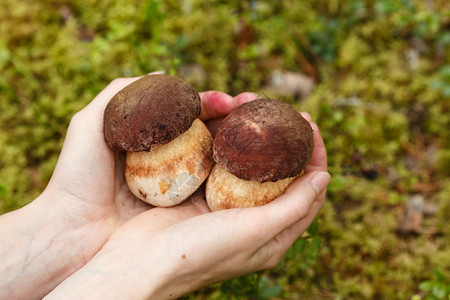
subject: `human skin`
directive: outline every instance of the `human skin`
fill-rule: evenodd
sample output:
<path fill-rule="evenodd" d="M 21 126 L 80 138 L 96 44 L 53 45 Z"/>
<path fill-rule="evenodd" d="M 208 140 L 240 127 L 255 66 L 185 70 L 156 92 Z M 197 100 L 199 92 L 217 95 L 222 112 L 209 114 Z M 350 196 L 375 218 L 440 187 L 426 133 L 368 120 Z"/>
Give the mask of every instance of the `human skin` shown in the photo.
<path fill-rule="evenodd" d="M 209 211 L 201 194 L 197 194 L 178 207 L 166 208 L 154 208 L 135 198 L 129 191 L 123 176 L 124 158 L 123 153 L 115 153 L 106 146 L 103 135 L 103 114 L 105 106 L 115 93 L 138 78 L 117 78 L 87 106 L 72 118 L 62 151 L 53 175 L 47 187 L 39 197 L 23 208 L 0 217 L 0 258 L 0 299 L 40 299 L 61 283 L 48 297 L 60 298 L 61 293 L 66 297 L 119 298 L 167 298 L 179 296 L 203 286 L 253 271 L 273 266 L 301 233 L 305 231 L 323 204 L 325 197 L 324 189 L 329 179 L 326 169 L 326 153 L 317 126 L 313 123 L 317 148 L 307 169 L 307 174 L 295 182 L 285 195 L 264 208 L 234 210 L 217 214 Z M 254 99 L 254 94 L 244 93 L 234 98 L 223 93 L 211 91 L 201 93 L 202 107 L 201 117 L 213 132 L 220 119 L 240 103 Z M 226 266 L 212 254 L 226 245 L 231 246 L 221 254 Z M 262 226 L 268 219 L 279 232 L 268 233 Z M 248 243 L 261 247 L 249 257 Z M 313 185 L 312 178 L 320 179 Z"/>

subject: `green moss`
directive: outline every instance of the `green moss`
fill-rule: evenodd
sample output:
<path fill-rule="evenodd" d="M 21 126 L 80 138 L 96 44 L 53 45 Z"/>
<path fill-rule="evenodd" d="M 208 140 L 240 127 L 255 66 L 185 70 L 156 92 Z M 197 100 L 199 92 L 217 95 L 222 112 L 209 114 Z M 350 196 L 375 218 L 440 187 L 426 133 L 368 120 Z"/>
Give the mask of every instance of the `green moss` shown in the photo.
<path fill-rule="evenodd" d="M 444 1 L 339 0 L 295 1 L 163 1 L 159 0 L 107 1 L 58 1 L 39 2 L 4 0 L 0 12 L 0 91 L 0 214 L 21 207 L 36 197 L 48 182 L 58 157 L 70 119 L 113 79 L 122 76 L 135 76 L 155 70 L 176 74 L 186 65 L 193 65 L 204 73 L 194 84 L 198 90 L 214 89 L 236 94 L 245 91 L 266 92 L 272 70 L 278 69 L 303 73 L 315 79 L 316 85 L 312 95 L 301 101 L 295 100 L 295 95 L 284 95 L 297 109 L 308 111 L 319 126 L 327 147 L 329 168 L 333 176 L 328 193 L 328 201 L 319 217 L 321 248 L 309 238 L 299 241 L 290 251 L 286 260 L 276 269 L 256 275 L 260 279 L 255 287 L 245 287 L 248 295 L 273 292 L 281 285 L 280 299 L 316 298 L 353 299 L 407 299 L 420 292 L 419 284 L 432 278 L 434 269 L 450 270 L 449 192 L 450 102 L 449 83 L 450 39 L 448 33 L 448 4 Z M 438 206 L 437 213 L 424 219 L 423 226 L 431 232 L 414 235 L 399 235 L 397 228 L 410 193 L 421 193 L 426 202 Z M 221 299 L 233 296 L 229 289 L 242 287 L 253 280 L 252 276 L 208 288 L 187 297 L 198 299 Z"/>

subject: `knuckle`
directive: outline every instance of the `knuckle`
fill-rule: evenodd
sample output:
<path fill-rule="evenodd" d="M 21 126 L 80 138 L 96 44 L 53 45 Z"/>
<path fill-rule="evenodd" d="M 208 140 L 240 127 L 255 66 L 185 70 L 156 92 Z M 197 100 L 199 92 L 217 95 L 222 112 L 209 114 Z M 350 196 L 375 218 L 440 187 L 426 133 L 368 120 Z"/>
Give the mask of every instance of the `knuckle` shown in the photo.
<path fill-rule="evenodd" d="M 85 109 L 81 110 L 75 113 L 72 117 L 70 123 L 77 123 L 81 122 L 84 118 L 84 110 Z"/>
<path fill-rule="evenodd" d="M 75 113 L 72 117 L 69 124 L 69 128 L 72 127 L 81 127 L 86 126 L 87 121 L 92 118 L 92 112 L 87 108 L 89 107 L 86 107 L 81 110 Z"/>
<path fill-rule="evenodd" d="M 281 261 L 286 251 L 286 245 L 284 240 L 281 236 L 280 238 L 275 237 L 272 241 L 272 242 L 266 251 L 266 257 L 264 265 L 263 263 L 263 268 L 266 269 L 271 269 L 276 267 Z"/>
<path fill-rule="evenodd" d="M 297 222 L 303 219 L 307 216 L 308 210 L 305 203 L 307 202 L 305 201 L 301 201 L 301 204 L 297 205 L 294 209 L 296 220 Z"/>
<path fill-rule="evenodd" d="M 282 259 L 284 253 L 282 254 L 276 253 L 268 260 L 265 266 L 266 269 L 272 269 L 278 266 Z"/>

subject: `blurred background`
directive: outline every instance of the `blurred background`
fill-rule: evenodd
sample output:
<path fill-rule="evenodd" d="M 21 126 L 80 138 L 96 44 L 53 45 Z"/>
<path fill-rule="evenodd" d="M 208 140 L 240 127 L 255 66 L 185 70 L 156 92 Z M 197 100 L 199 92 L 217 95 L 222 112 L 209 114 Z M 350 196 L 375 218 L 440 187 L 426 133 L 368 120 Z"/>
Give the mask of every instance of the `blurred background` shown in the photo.
<path fill-rule="evenodd" d="M 88 103 L 114 78 L 140 75 L 157 70 L 183 77 L 200 91 L 214 89 L 233 94 L 249 91 L 265 96 L 281 98 L 299 110 L 309 112 L 321 130 L 327 147 L 332 178 L 325 207 L 303 238 L 297 241 L 277 268 L 269 271 L 252 274 L 186 295 L 189 299 L 449 299 L 450 281 L 450 2 L 446 0 L 282 0 L 278 1 L 120 0 L 0 0 L 0 214 L 16 209 L 33 200 L 46 186 L 57 160 L 71 116 Z"/>

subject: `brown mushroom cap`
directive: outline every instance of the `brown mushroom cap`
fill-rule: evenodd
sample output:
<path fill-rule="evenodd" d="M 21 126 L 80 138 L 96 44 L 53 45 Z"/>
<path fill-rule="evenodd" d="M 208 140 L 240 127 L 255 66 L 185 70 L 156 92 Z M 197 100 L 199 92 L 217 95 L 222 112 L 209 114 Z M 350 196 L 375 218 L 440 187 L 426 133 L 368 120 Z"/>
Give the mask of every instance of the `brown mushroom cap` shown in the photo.
<path fill-rule="evenodd" d="M 104 112 L 104 135 L 108 146 L 114 150 L 131 152 L 148 151 L 157 146 L 168 143 L 189 129 L 196 118 L 200 115 L 201 107 L 199 95 L 191 85 L 179 78 L 166 75 L 147 75 L 129 85 L 117 93 L 109 102 Z"/>
<path fill-rule="evenodd" d="M 265 98 L 267 99 L 259 99 L 243 104 L 232 111 L 222 122 L 216 134 L 213 149 L 213 156 L 215 161 L 226 170 L 241 179 L 261 182 L 276 181 L 298 175 L 306 166 L 311 158 L 314 146 L 314 138 L 312 129 L 308 121 L 303 118 L 300 113 L 289 105 L 279 100 Z"/>

